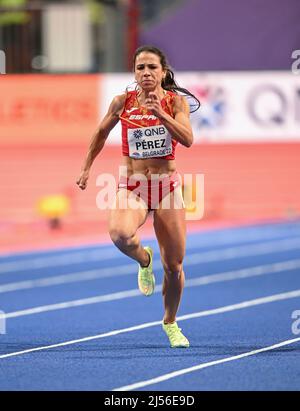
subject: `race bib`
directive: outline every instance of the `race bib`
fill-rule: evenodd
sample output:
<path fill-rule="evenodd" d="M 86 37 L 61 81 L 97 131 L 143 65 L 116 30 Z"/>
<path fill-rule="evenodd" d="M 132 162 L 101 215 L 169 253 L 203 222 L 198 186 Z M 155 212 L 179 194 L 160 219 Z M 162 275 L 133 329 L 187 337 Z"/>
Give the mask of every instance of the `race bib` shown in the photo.
<path fill-rule="evenodd" d="M 129 157 L 139 159 L 155 157 L 161 157 L 166 156 L 172 153 L 172 139 L 170 134 L 164 125 L 157 125 L 157 126 L 137 128 L 135 129 L 128 129 L 128 135 Z"/>

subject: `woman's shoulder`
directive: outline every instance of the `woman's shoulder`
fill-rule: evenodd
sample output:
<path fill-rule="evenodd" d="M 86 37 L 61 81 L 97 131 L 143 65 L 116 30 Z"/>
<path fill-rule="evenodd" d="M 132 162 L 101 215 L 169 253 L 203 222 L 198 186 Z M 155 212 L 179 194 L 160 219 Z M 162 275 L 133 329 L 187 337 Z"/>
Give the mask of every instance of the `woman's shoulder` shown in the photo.
<path fill-rule="evenodd" d="M 187 102 L 185 97 L 184 96 L 177 93 L 175 91 L 167 90 L 165 94 L 165 99 L 167 103 L 171 105 L 174 110 L 178 109 L 183 106 L 186 106 Z"/>
<path fill-rule="evenodd" d="M 122 93 L 124 94 L 117 95 L 113 98 L 112 103 L 112 104 L 117 105 L 123 105 L 125 102 L 127 97 L 127 93 Z"/>
<path fill-rule="evenodd" d="M 183 99 L 184 99 L 182 95 L 180 95 L 174 91 L 168 90 L 166 92 L 165 99 L 174 106 L 179 104 L 179 105 L 183 103 Z"/>
<path fill-rule="evenodd" d="M 113 100 L 113 101 L 115 104 L 124 106 L 127 101 L 128 103 L 128 101 L 136 98 L 137 92 L 133 90 L 134 91 L 127 91 L 124 93 L 120 95 L 115 96 Z"/>
<path fill-rule="evenodd" d="M 122 110 L 125 104 L 127 95 L 128 94 L 124 93 L 120 95 L 116 95 L 113 99 L 110 105 L 110 111 L 114 113 L 116 113 Z"/>
<path fill-rule="evenodd" d="M 173 102 L 174 107 L 179 108 L 184 108 L 189 107 L 189 105 L 186 96 L 177 94 L 178 93 L 174 93 Z"/>

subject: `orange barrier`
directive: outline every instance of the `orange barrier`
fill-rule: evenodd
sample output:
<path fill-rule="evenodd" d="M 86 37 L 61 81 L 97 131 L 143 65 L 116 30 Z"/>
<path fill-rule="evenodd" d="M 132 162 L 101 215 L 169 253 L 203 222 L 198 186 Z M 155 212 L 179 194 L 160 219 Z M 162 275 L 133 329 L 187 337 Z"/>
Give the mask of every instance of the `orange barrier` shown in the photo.
<path fill-rule="evenodd" d="M 1 76 L 0 89 L 0 145 L 15 144 L 67 144 L 87 143 L 99 119 L 99 99 L 101 75 L 5 75 Z"/>

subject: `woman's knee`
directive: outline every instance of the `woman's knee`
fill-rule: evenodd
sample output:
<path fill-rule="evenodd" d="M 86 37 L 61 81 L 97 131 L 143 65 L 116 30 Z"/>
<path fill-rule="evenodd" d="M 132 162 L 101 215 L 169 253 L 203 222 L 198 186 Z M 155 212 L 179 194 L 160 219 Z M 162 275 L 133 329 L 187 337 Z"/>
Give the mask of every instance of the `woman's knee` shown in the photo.
<path fill-rule="evenodd" d="M 109 229 L 109 233 L 110 237 L 114 244 L 121 245 L 121 244 L 127 246 L 131 244 L 135 235 L 135 233 L 131 230 L 127 230 L 123 228 L 119 227 L 110 227 Z"/>
<path fill-rule="evenodd" d="M 182 273 L 183 265 L 183 258 L 176 258 L 178 259 L 173 259 L 169 261 L 164 261 L 163 264 L 164 270 L 167 276 L 168 275 L 180 275 L 181 271 Z"/>

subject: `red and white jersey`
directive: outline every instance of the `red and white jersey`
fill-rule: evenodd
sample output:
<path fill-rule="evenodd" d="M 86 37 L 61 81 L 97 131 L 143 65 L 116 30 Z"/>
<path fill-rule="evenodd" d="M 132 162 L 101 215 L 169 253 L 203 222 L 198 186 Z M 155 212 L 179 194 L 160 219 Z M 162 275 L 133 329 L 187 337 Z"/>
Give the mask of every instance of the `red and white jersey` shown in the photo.
<path fill-rule="evenodd" d="M 120 116 L 122 128 L 122 152 L 124 156 L 128 156 L 135 159 L 160 158 L 171 160 L 175 159 L 175 148 L 178 142 L 172 138 L 171 134 L 155 115 L 145 107 L 141 107 L 137 99 L 137 91 L 128 91 L 123 111 Z M 173 102 L 176 94 L 170 91 L 166 91 L 164 97 L 161 102 L 162 107 L 164 111 L 174 118 L 173 107 Z"/>

